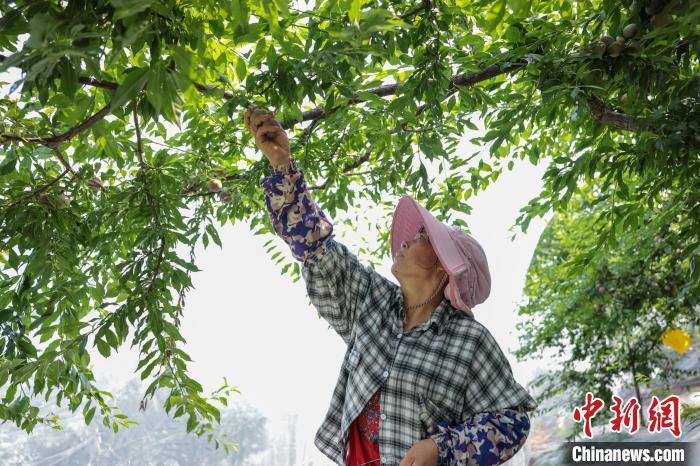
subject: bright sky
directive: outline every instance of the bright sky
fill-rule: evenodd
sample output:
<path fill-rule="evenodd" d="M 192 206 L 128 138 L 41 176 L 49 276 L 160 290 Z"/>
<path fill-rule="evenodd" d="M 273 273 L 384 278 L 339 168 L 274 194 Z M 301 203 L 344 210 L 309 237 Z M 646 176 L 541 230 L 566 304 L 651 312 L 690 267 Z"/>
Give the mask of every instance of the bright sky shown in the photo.
<path fill-rule="evenodd" d="M 235 397 L 246 401 L 268 415 L 273 432 L 287 431 L 287 414 L 298 414 L 298 452 L 305 465 L 313 459 L 315 464 L 329 464 L 313 444 L 313 437 L 326 412 L 345 351 L 343 342 L 308 303 L 303 280 L 293 283 L 289 276 L 280 276 L 281 266 L 276 265 L 263 246 L 270 236 L 253 236 L 248 224 L 238 223 L 220 228 L 223 250 L 212 244 L 204 251 L 201 244 L 197 250 L 197 265 L 203 270 L 193 275 L 194 288 L 187 297 L 181 331 L 188 344 L 183 348 L 194 360 L 189 366 L 192 376 L 203 384 L 206 395 L 220 386 L 224 376 L 243 393 Z M 528 161 L 517 161 L 512 171 L 502 173 L 496 183 L 469 200 L 474 212 L 468 216 L 459 215 L 470 224 L 472 234 L 482 245 L 487 255 L 492 279 L 491 295 L 485 302 L 474 308 L 475 317 L 490 329 L 510 360 L 516 380 L 525 386 L 539 369 L 546 367 L 546 360 L 517 363 L 509 351 L 517 346 L 515 306 L 520 300 L 526 270 L 544 224 L 542 218 L 532 221 L 527 234 L 520 233 L 511 243 L 508 228 L 514 224 L 521 208 L 541 191 L 541 178 L 547 165 L 532 166 Z M 106 390 L 115 389 L 133 377 L 139 359 L 136 351 L 129 351 L 128 344 L 107 361 L 92 347 L 91 354 L 97 379 L 107 381 Z M 336 238 L 356 251 L 363 235 L 371 240 L 377 236 L 362 225 L 355 234 L 338 220 L 335 224 Z M 467 141 L 479 133 L 471 132 L 465 136 L 453 157 L 465 157 L 479 149 Z M 391 260 L 387 258 L 377 270 L 396 283 L 390 271 Z M 0 76 L 0 81 L 12 83 L 20 77 L 15 69 Z M 381 214 L 365 205 L 356 206 L 375 218 Z M 291 254 L 281 238 L 275 238 L 276 243 L 291 259 Z M 3 85 L 0 94 L 6 95 L 10 85 Z M 438 174 L 432 166 L 428 171 L 431 177 Z M 358 214 L 356 209 L 349 213 L 351 218 Z M 179 255 L 187 257 L 184 247 Z M 308 180 L 313 184 L 324 180 Z"/>

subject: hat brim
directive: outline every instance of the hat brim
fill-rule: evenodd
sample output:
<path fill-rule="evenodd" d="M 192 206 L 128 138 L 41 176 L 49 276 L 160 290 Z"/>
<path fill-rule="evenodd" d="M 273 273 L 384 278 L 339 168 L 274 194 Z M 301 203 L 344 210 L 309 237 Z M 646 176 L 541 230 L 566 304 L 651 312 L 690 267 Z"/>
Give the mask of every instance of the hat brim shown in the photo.
<path fill-rule="evenodd" d="M 454 243 L 447 226 L 438 220 L 427 210 L 409 196 L 403 196 L 398 202 L 393 216 L 390 237 L 390 244 L 392 260 L 400 249 L 403 241 L 411 241 L 422 225 L 424 226 L 430 242 L 442 265 L 450 276 L 460 273 L 467 268 L 467 260 Z"/>

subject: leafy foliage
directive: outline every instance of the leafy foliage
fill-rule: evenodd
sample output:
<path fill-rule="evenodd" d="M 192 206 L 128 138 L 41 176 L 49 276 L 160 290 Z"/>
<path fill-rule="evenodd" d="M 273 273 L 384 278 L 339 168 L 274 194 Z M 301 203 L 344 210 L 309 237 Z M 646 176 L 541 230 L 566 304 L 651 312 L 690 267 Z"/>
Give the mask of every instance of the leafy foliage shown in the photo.
<path fill-rule="evenodd" d="M 545 399 L 571 391 L 582 395 L 567 400 L 569 411 L 580 404 L 584 393 L 589 391 L 611 406 L 614 386 L 619 383 L 624 386 L 650 385 L 651 380 L 665 381 L 665 391 L 669 389 L 670 381 L 696 376 L 700 371 L 679 369 L 672 367 L 679 357 L 662 342 L 662 334 L 669 328 L 687 328 L 696 335 L 700 324 L 700 289 L 688 273 L 689 260 L 681 260 L 682 252 L 688 245 L 678 242 L 678 233 L 689 220 L 681 215 L 667 216 L 662 208 L 661 212 L 646 211 L 644 225 L 619 237 L 615 248 L 586 267 L 582 272 L 572 266 L 597 239 L 590 234 L 593 225 L 611 207 L 606 203 L 593 204 L 593 193 L 589 192 L 573 198 L 572 212 L 557 214 L 547 226 L 538 244 L 527 274 L 525 290 L 527 302 L 518 309 L 524 320 L 517 325 L 523 332 L 521 338 L 523 345 L 514 353 L 520 357 L 533 357 L 546 351 L 554 351 L 562 361 L 561 368 L 543 374 L 533 382 L 533 386 L 544 386 L 540 398 Z M 597 423 L 607 421 L 612 414 L 608 409 L 595 419 Z M 642 410 L 647 409 L 649 400 L 641 399 Z"/>
<path fill-rule="evenodd" d="M 106 424 L 118 425 L 89 371 L 88 343 L 107 356 L 125 342 L 131 329 L 141 352 L 140 377 L 152 379 L 144 399 L 160 387 L 172 389 L 165 408 L 189 417 L 188 430 L 200 435 L 212 429 L 229 386 L 207 399 L 196 381 L 187 376 L 187 356 L 178 324 L 196 257 L 180 258 L 176 247 L 220 242 L 215 223 L 249 220 L 255 234 L 272 234 L 259 183 L 268 161 L 252 160 L 244 149 L 253 145 L 242 124 L 242 111 L 249 102 L 274 108 L 294 134 L 292 151 L 309 180 L 324 180 L 314 187 L 316 201 L 334 218 L 349 206 L 368 201 L 391 210 L 393 197 L 409 193 L 443 220 L 468 228 L 464 220 L 449 217 L 470 211 L 469 198 L 490 185 L 516 159 L 551 159 L 542 194 L 526 204 L 516 224 L 525 232 L 533 217 L 563 210 L 582 186 L 600 186 L 595 195 L 608 207 L 590 233 L 595 239 L 578 268 L 605 254 L 620 233 L 642 227 L 646 210 L 658 212 L 660 206 L 687 218 L 672 244 L 686 244 L 677 260 L 689 260 L 688 274 L 698 279 L 699 150 L 698 3 L 685 0 L 612 1 L 426 0 L 414 3 L 344 0 L 318 1 L 312 11 L 301 11 L 282 0 L 182 1 L 178 0 L 4 1 L 0 6 L 0 71 L 20 69 L 22 77 L 10 87 L 20 95 L 0 99 L 1 194 L 0 241 L 4 261 L 0 276 L 0 387 L 8 385 L 0 415 L 29 431 L 39 422 L 49 423 L 29 401 L 27 393 L 60 393 L 91 420 L 97 406 Z M 456 157 L 454 147 L 477 115 L 486 123 L 486 133 L 472 140 L 486 149 L 483 154 Z M 638 24 L 638 34 L 609 51 L 598 43 L 604 33 L 617 37 L 628 22 Z M 429 180 L 425 159 L 439 164 L 443 180 Z M 300 279 L 300 266 L 287 260 L 281 271 Z M 206 189 L 213 177 L 223 182 L 222 192 Z M 279 250 L 271 257 L 282 263 L 286 256 Z M 380 238 L 386 241 L 388 229 L 383 223 Z M 375 254 L 388 254 L 388 241 Z"/>
<path fill-rule="evenodd" d="M 0 431 L 0 442 L 3 452 L 3 462 L 9 464 L 30 464 L 42 461 L 51 461 L 62 465 L 110 464 L 116 465 L 135 464 L 151 465 L 166 463 L 211 465 L 230 464 L 236 465 L 275 464 L 268 458 L 264 461 L 264 457 L 270 455 L 279 447 L 289 449 L 285 442 L 273 442 L 274 436 L 267 429 L 268 419 L 255 409 L 241 401 L 222 410 L 221 428 L 230 433 L 237 443 L 237 450 L 228 457 L 223 449 L 213 450 L 205 438 L 191 436 L 185 431 L 186 419 L 180 418 L 173 421 L 159 404 L 168 396 L 166 388 L 157 390 L 154 403 L 145 411 L 139 411 L 139 401 L 144 387 L 137 377 L 118 390 L 114 402 L 124 407 L 129 418 L 136 420 L 136 424 L 116 435 L 112 431 L 95 424 L 85 425 L 80 413 L 71 414 L 67 407 L 58 411 L 66 428 L 59 431 L 40 425 L 29 435 L 17 428 L 6 426 Z M 46 402 L 39 400 L 42 409 L 51 409 L 56 401 L 51 398 Z"/>

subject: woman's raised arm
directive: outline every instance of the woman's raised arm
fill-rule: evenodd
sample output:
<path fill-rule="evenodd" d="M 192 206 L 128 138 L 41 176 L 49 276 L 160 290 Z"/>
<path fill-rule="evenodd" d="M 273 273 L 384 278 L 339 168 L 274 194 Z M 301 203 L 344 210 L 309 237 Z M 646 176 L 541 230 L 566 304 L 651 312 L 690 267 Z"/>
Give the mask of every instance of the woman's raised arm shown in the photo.
<path fill-rule="evenodd" d="M 377 293 L 387 293 L 397 286 L 370 267 L 364 266 L 346 246 L 334 239 L 333 225 L 331 221 L 312 199 L 303 172 L 297 165 L 294 157 L 282 155 L 276 158 L 268 156 L 270 162 L 269 175 L 262 181 L 268 213 L 274 230 L 290 247 L 293 257 L 303 264 L 302 273 L 310 300 L 320 314 L 343 339 L 347 343 L 351 341 L 354 325 L 363 308 L 363 304 L 370 295 L 370 291 Z M 275 120 L 265 116 L 259 127 L 254 116 L 251 122 L 246 116 L 246 122 L 251 130 L 264 131 L 278 138 L 284 131 Z M 285 136 L 280 141 L 271 140 L 278 148 L 288 144 Z M 265 139 L 256 133 L 256 143 Z M 273 154 L 273 150 L 268 147 L 268 153 Z"/>
<path fill-rule="evenodd" d="M 343 339 L 346 344 L 350 342 L 354 325 L 364 307 L 364 303 L 371 293 L 386 293 L 397 286 L 371 268 L 363 265 L 347 247 L 334 239 L 333 225 L 326 215 L 312 200 L 302 171 L 296 166 L 296 162 L 292 157 L 287 165 L 271 168 L 272 174 L 262 181 L 266 204 L 274 230 L 289 246 L 295 259 L 303 263 L 302 272 L 309 298 L 320 314 Z"/>

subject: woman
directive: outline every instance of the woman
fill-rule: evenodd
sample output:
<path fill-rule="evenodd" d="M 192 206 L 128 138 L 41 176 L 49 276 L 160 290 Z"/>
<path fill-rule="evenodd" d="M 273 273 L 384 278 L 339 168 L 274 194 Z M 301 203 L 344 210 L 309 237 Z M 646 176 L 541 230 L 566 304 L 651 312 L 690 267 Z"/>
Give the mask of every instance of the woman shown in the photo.
<path fill-rule="evenodd" d="M 348 346 L 327 415 L 315 436 L 315 445 L 337 464 L 349 466 L 375 466 L 498 465 L 512 457 L 524 444 L 530 427 L 528 412 L 538 406 L 529 393 L 513 379 L 511 367 L 491 333 L 473 318 L 472 307 L 484 301 L 490 293 L 490 275 L 483 250 L 475 239 L 458 228 L 443 224 L 407 195 L 398 202 L 391 230 L 392 272 L 400 286 L 361 264 L 346 246 L 334 239 L 333 224 L 311 199 L 303 174 L 290 154 L 288 137 L 272 112 L 248 108 L 243 118 L 257 145 L 270 162 L 270 175 L 262 181 L 271 222 L 277 234 L 287 242 L 295 258 L 303 263 L 302 273 L 311 302 Z"/>

